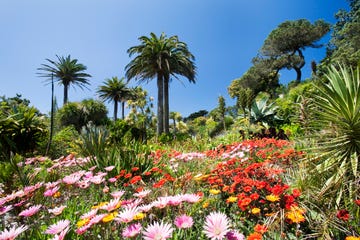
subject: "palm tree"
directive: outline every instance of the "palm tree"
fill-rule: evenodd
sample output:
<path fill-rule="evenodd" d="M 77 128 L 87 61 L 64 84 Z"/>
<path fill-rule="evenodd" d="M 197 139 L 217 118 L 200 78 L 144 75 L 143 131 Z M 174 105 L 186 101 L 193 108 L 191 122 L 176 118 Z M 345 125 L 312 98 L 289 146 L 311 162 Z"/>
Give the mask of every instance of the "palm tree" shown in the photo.
<path fill-rule="evenodd" d="M 158 116 L 157 131 L 158 135 L 164 132 L 169 133 L 169 83 L 171 75 L 177 79 L 177 75 L 185 76 L 190 82 L 195 83 L 195 71 L 194 56 L 189 51 L 186 44 L 179 41 L 177 36 L 172 36 L 168 39 L 163 32 L 158 38 L 154 33 L 150 33 L 150 37 L 142 36 L 139 39 L 141 44 L 127 49 L 130 57 L 135 54 L 137 55 L 126 67 L 126 77 L 130 80 L 134 78 L 141 82 L 147 82 L 156 77 L 157 78 L 158 96 L 158 101 L 157 112 Z"/>
<path fill-rule="evenodd" d="M 45 72 L 41 73 L 40 72 L 40 76 L 48 78 L 47 80 L 51 81 L 52 75 L 59 84 L 64 86 L 64 97 L 63 104 L 65 105 L 68 101 L 68 90 L 70 85 L 76 85 L 82 89 L 88 85 L 90 85 L 88 78 L 92 76 L 88 74 L 84 71 L 88 68 L 82 64 L 78 63 L 78 59 L 71 59 L 71 56 L 63 57 L 56 55 L 58 61 L 54 61 L 49 59 L 45 59 L 51 64 L 42 64 L 42 67 L 37 69 Z"/>
<path fill-rule="evenodd" d="M 112 77 L 111 79 L 107 79 L 103 84 L 105 85 L 100 86 L 97 92 L 102 99 L 104 100 L 113 101 L 114 103 L 114 121 L 118 120 L 117 119 L 118 106 L 118 102 L 122 102 L 122 119 L 124 119 L 124 106 L 126 101 L 131 97 L 131 93 L 132 93 L 131 89 L 127 87 L 127 83 L 124 82 L 124 78 L 118 79 L 118 77 Z"/>

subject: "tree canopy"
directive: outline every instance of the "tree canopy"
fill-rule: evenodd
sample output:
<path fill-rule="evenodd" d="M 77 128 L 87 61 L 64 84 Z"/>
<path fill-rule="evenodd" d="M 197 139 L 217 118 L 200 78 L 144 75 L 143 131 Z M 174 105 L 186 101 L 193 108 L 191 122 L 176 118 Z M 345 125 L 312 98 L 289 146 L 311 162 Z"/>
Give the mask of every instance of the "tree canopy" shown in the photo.
<path fill-rule="evenodd" d="M 266 39 L 260 51 L 261 55 L 280 61 L 279 69 L 287 68 L 288 69 L 294 69 L 297 74 L 296 82 L 301 82 L 301 69 L 305 64 L 305 59 L 303 54 L 303 50 L 308 47 L 315 48 L 321 47 L 322 45 L 317 43 L 330 29 L 330 25 L 322 20 L 318 20 L 313 24 L 305 19 L 300 19 L 293 21 L 286 21 L 280 24 L 277 28 L 272 31 Z"/>

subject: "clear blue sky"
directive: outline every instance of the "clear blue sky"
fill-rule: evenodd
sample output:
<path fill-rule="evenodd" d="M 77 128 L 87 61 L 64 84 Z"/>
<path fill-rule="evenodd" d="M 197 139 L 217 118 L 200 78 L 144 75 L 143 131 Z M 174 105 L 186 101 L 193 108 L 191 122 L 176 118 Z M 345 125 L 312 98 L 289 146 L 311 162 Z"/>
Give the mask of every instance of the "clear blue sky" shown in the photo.
<path fill-rule="evenodd" d="M 154 32 L 158 35 L 163 32 L 169 36 L 178 35 L 180 40 L 187 43 L 190 50 L 196 58 L 197 72 L 197 84 L 189 84 L 185 78 L 181 82 L 174 80 L 170 87 L 170 111 L 179 111 L 184 117 L 201 109 L 210 110 L 217 106 L 217 98 L 221 95 L 225 97 L 229 106 L 235 103 L 228 97 L 227 88 L 234 79 L 241 77 L 251 65 L 251 59 L 255 56 L 269 33 L 284 21 L 305 18 L 313 22 L 319 18 L 331 23 L 335 22 L 334 14 L 341 8 L 348 9 L 347 0 L 193 0 L 25 0 L 0 0 L 0 96 L 13 97 L 17 93 L 21 94 L 43 113 L 48 113 L 50 109 L 51 93 L 49 85 L 44 85 L 43 79 L 37 76 L 37 70 L 46 59 L 56 59 L 56 55 L 65 56 L 69 55 L 88 67 L 87 72 L 92 75 L 90 90 L 71 89 L 69 93 L 69 101 L 80 101 L 86 98 L 97 98 L 96 90 L 106 78 L 114 76 L 123 77 L 125 67 L 131 60 L 126 52 L 128 48 L 139 44 L 138 37 Z M 304 51 L 307 63 L 313 60 L 319 61 L 324 57 L 325 51 L 320 49 Z M 296 78 L 295 72 L 281 71 L 281 82 L 285 83 Z M 156 98 L 156 80 L 141 86 Z M 61 106 L 63 99 L 63 87 L 55 85 L 58 104 Z M 310 68 L 308 64 L 304 68 L 303 79 L 310 76 Z M 111 117 L 113 108 L 111 104 L 107 104 Z M 322 41 L 327 42 L 328 37 Z"/>

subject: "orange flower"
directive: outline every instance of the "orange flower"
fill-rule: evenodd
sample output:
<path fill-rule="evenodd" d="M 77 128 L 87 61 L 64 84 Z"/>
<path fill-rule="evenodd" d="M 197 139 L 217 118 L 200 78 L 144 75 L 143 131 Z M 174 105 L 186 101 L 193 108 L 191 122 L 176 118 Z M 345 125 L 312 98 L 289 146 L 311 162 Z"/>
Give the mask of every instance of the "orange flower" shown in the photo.
<path fill-rule="evenodd" d="M 247 240 L 262 240 L 262 235 L 259 233 L 256 232 L 251 234 L 247 237 Z"/>

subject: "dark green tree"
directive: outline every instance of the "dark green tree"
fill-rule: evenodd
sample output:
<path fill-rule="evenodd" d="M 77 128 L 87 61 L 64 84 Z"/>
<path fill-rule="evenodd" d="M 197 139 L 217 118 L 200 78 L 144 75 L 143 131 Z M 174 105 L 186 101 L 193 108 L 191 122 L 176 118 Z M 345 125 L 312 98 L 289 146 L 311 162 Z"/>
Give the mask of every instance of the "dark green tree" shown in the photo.
<path fill-rule="evenodd" d="M 46 77 L 46 81 L 52 81 L 53 77 L 59 85 L 63 85 L 64 89 L 64 95 L 63 104 L 65 105 L 68 101 L 68 92 L 70 85 L 74 85 L 79 87 L 82 89 L 88 85 L 90 85 L 89 81 L 90 75 L 86 73 L 87 67 L 80 63 L 79 64 L 77 59 L 71 59 L 71 56 L 69 55 L 66 57 L 56 55 L 58 61 L 49 60 L 51 59 L 46 59 L 49 64 L 42 64 L 42 67 L 38 68 L 41 72 L 38 74 L 42 77 Z"/>
<path fill-rule="evenodd" d="M 28 106 L 29 101 L 25 99 L 21 99 L 21 95 L 18 95 L 13 98 L 8 98 L 2 97 L 0 101 L 0 159 L 8 161 L 11 157 L 12 154 L 20 154 L 24 156 L 28 153 L 31 153 L 35 151 L 39 145 L 41 141 L 43 141 L 47 133 L 44 116 L 40 114 L 36 108 Z"/>
<path fill-rule="evenodd" d="M 102 125 L 106 124 L 108 120 L 107 115 L 108 112 L 105 105 L 101 101 L 97 101 L 92 99 L 87 99 L 80 102 L 70 102 L 68 103 L 58 110 L 57 114 L 57 118 L 59 119 L 61 126 L 68 126 L 73 125 L 78 132 L 80 132 L 82 128 L 87 126 L 90 123 L 96 126 Z"/>
<path fill-rule="evenodd" d="M 221 121 L 223 125 L 223 129 L 226 130 L 225 120 L 226 106 L 225 98 L 223 96 L 219 96 L 218 99 L 218 109 Z"/>
<path fill-rule="evenodd" d="M 329 44 L 328 49 L 327 56 L 323 62 L 327 65 L 339 62 L 355 68 L 360 64 L 360 0 L 348 0 L 350 7 L 350 11 L 340 10 L 336 15 L 337 23 L 333 27 L 332 37 Z"/>
<path fill-rule="evenodd" d="M 122 110 L 122 119 L 124 119 L 124 114 L 125 102 L 131 98 L 132 93 L 131 89 L 127 87 L 127 83 L 124 82 L 124 78 L 118 79 L 117 77 L 113 77 L 110 79 L 106 79 L 102 86 L 100 86 L 97 92 L 99 95 L 101 99 L 110 101 L 114 102 L 114 121 L 117 121 L 118 103 L 121 102 Z"/>
<path fill-rule="evenodd" d="M 127 49 L 130 56 L 137 55 L 126 67 L 126 76 L 129 80 L 134 78 L 140 82 L 147 82 L 156 77 L 157 78 L 158 96 L 157 113 L 158 115 L 157 132 L 159 136 L 162 132 L 169 133 L 169 87 L 170 77 L 172 76 L 178 79 L 178 75 L 186 77 L 190 82 L 195 83 L 195 70 L 194 57 L 188 49 L 187 45 L 179 40 L 177 36 L 168 37 L 163 33 L 158 37 L 152 32 L 149 37 L 143 36 L 139 38 L 141 44 Z"/>
<path fill-rule="evenodd" d="M 303 54 L 303 50 L 308 47 L 315 48 L 321 47 L 322 45 L 317 43 L 330 29 L 330 25 L 322 20 L 318 20 L 313 24 L 305 19 L 300 19 L 293 21 L 286 21 L 280 24 L 277 28 L 272 31 L 266 39 L 260 51 L 262 55 L 269 58 L 278 60 L 281 64 L 277 67 L 281 69 L 286 68 L 295 70 L 297 75 L 296 82 L 300 82 L 302 74 L 301 70 L 305 64 L 305 58 Z"/>

